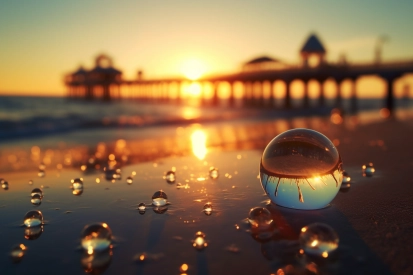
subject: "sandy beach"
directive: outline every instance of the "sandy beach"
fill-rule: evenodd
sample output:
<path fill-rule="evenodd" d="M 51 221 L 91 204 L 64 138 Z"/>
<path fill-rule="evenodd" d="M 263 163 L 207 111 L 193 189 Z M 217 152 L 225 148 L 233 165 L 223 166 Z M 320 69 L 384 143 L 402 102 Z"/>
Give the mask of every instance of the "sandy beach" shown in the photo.
<path fill-rule="evenodd" d="M 192 125 L 164 128 L 172 134 L 146 139 L 127 139 L 124 147 L 130 149 L 129 158 L 122 168 L 122 180 L 106 181 L 101 171 L 83 173 L 75 161 L 57 171 L 54 161 L 47 168 L 45 177 L 39 178 L 34 163 L 17 172 L 3 171 L 1 177 L 9 181 L 9 190 L 0 192 L 0 212 L 3 221 L 0 230 L 5 237 L 0 240 L 1 254 L 8 255 L 14 244 L 23 243 L 29 248 L 18 265 L 5 256 L 1 260 L 1 274 L 29 274 L 35 265 L 37 274 L 81 274 L 83 270 L 97 274 L 162 274 L 185 274 L 179 268 L 185 263 L 189 268 L 186 274 L 276 274 L 282 270 L 301 274 L 310 270 L 318 274 L 409 274 L 413 271 L 411 230 L 413 226 L 412 181 L 408 176 L 413 166 L 410 138 L 413 134 L 413 124 L 410 116 L 400 115 L 390 119 L 363 117 L 345 117 L 342 124 L 333 124 L 328 117 L 302 118 L 274 121 L 270 119 L 252 122 Z M 289 129 L 302 127 L 314 129 L 324 134 L 335 143 L 343 161 L 343 167 L 351 176 L 351 189 L 346 193 L 339 192 L 329 207 L 319 210 L 303 211 L 284 208 L 270 204 L 261 186 L 258 176 L 259 163 L 264 147 L 277 134 Z M 316 262 L 305 259 L 297 251 L 297 240 L 301 227 L 316 222 L 323 222 L 334 228 L 340 239 L 339 248 L 326 262 Z M 114 247 L 108 254 L 92 260 L 79 249 L 81 228 L 93 222 L 106 222 L 112 230 Z M 257 237 L 246 221 L 250 209 L 257 206 L 265 207 L 271 211 L 275 224 L 275 232 L 269 239 L 263 240 Z M 33 240 L 25 239 L 25 229 L 21 226 L 24 213 L 34 209 L 42 211 L 46 222 L 41 233 Z M 161 189 L 167 194 L 170 205 L 162 210 L 148 207 L 142 216 L 137 209 L 137 204 L 143 202 L 150 206 L 152 194 Z M 207 135 L 205 150 L 199 155 L 188 139 L 194 130 L 201 130 Z M 191 245 L 197 230 L 205 233 L 208 246 L 200 252 Z M 40 186 L 45 194 L 40 207 L 30 204 L 30 190 Z M 84 189 L 80 197 L 72 195 L 70 179 L 83 177 Z M 377 172 L 371 177 L 363 177 L 361 166 L 372 161 Z M 176 182 L 167 183 L 163 174 L 176 168 Z M 218 179 L 212 180 L 208 175 L 211 165 L 220 170 Z M 213 215 L 205 215 L 202 208 L 207 201 L 213 204 Z M 88 154 L 88 147 L 74 146 L 71 150 Z M 125 179 L 135 171 L 133 183 L 127 184 Z M 26 142 L 41 144 L 40 140 Z M 108 151 L 117 149 L 113 147 L 108 146 Z M 27 184 L 30 178 L 34 184 Z"/>

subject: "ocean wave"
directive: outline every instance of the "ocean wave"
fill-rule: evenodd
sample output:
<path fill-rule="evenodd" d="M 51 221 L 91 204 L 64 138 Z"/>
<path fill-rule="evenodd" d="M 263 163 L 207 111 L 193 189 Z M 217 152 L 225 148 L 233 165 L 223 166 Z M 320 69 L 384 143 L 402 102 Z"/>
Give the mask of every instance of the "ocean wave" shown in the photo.
<path fill-rule="evenodd" d="M 278 119 L 301 116 L 305 117 L 312 116 L 322 116 L 329 115 L 332 107 L 303 109 L 297 108 L 290 110 L 262 108 L 264 109 L 251 108 L 245 109 L 241 108 L 215 107 L 184 106 L 160 104 L 148 104 L 126 101 L 121 101 L 108 103 L 102 102 L 72 101 L 62 98 L 50 97 L 46 98 L 34 97 L 0 97 L 0 141 L 29 138 L 72 132 L 82 130 L 125 128 L 132 128 L 175 125 L 182 125 L 194 123 L 218 122 L 241 119 L 245 120 L 252 119 Z M 359 110 L 378 109 L 382 104 L 382 100 L 359 100 L 358 104 Z M 344 106 L 349 105 L 344 100 Z"/>

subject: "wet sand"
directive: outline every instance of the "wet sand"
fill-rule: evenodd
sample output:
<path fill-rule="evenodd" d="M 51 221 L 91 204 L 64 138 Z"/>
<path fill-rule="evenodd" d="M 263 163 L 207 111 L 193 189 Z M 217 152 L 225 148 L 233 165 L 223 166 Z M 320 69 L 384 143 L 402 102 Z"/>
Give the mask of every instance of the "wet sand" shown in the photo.
<path fill-rule="evenodd" d="M 267 121 L 222 125 L 218 127 L 206 124 L 201 127 L 208 137 L 206 154 L 202 160 L 194 156 L 184 127 L 180 136 L 126 141 L 128 148 L 142 148 L 143 144 L 158 144 L 162 140 L 166 148 L 139 158 L 132 154 L 122 169 L 122 179 L 113 183 L 105 180 L 101 173 L 85 173 L 68 165 L 58 172 L 51 164 L 44 178 L 38 178 L 34 164 L 19 172 L 2 171 L 1 177 L 9 181 L 9 190 L 0 192 L 1 235 L 8 237 L 0 239 L 0 274 L 83 274 L 88 260 L 79 248 L 81 228 L 92 222 L 106 222 L 111 228 L 115 237 L 112 253 L 94 261 L 94 273 L 104 270 L 104 274 L 183 274 L 178 268 L 185 263 L 189 265 L 188 274 L 275 274 L 278 269 L 291 265 L 302 271 L 311 263 L 303 260 L 294 250 L 301 227 L 314 222 L 323 222 L 333 227 L 340 237 L 339 249 L 325 262 L 318 262 L 314 265 L 319 274 L 411 274 L 413 270 L 413 242 L 411 236 L 413 225 L 413 181 L 409 175 L 413 168 L 412 153 L 413 120 L 381 119 L 368 123 L 349 117 L 341 125 L 332 124 L 328 118 L 295 119 L 284 122 Z M 348 192 L 338 194 L 328 208 L 310 211 L 298 211 L 270 205 L 257 177 L 260 158 L 265 145 L 277 134 L 285 130 L 299 127 L 311 128 L 324 134 L 336 144 L 342 158 L 344 168 L 352 177 L 352 186 Z M 269 240 L 259 239 L 244 221 L 249 211 L 254 206 L 268 207 L 278 228 Z M 24 230 L 21 226 L 23 215 L 31 209 L 41 210 L 47 222 L 42 233 L 34 240 L 26 240 Z M 150 205 L 152 193 L 161 189 L 165 191 L 171 204 L 165 213 L 159 214 L 149 207 L 142 216 L 136 208 L 140 201 Z M 29 248 L 21 262 L 15 265 L 8 256 L 13 244 L 23 243 Z M 198 230 L 205 232 L 208 245 L 203 251 L 197 251 L 190 242 Z M 40 207 L 31 206 L 29 193 L 33 188 L 43 186 L 44 198 Z M 84 177 L 84 191 L 81 196 L 74 196 L 70 187 L 70 178 Z M 371 177 L 363 177 L 361 166 L 372 161 L 377 172 Z M 176 166 L 177 182 L 168 185 L 163 177 L 164 173 Z M 208 173 L 210 165 L 218 168 L 221 176 L 216 180 L 209 179 Z M 207 216 L 201 211 L 208 200 L 214 205 L 213 215 Z M 128 185 L 125 180 L 133 171 L 137 173 L 132 184 Z M 146 261 L 137 260 L 144 252 Z M 177 189 L 177 183 L 187 187 Z M 33 179 L 33 185 L 28 184 L 28 179 Z M 91 148 L 85 147 L 85 155 Z"/>

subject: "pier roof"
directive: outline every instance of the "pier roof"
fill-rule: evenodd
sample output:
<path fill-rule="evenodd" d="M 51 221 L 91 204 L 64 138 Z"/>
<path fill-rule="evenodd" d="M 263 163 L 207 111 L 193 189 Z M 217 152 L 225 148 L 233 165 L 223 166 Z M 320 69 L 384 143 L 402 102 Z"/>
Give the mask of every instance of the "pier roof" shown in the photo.
<path fill-rule="evenodd" d="M 82 67 L 84 66 L 80 66 L 78 70 L 73 73 L 73 75 L 83 75 L 87 74 L 87 71 Z"/>
<path fill-rule="evenodd" d="M 258 57 L 251 60 L 245 63 L 246 64 L 256 64 L 266 62 L 278 62 L 279 60 L 266 56 L 260 56 L 262 57 Z"/>
<path fill-rule="evenodd" d="M 314 34 L 312 34 L 307 40 L 300 52 L 303 53 L 326 53 L 326 51 L 324 47 L 317 36 Z"/>
<path fill-rule="evenodd" d="M 91 72 L 100 73 L 115 74 L 119 74 L 123 73 L 121 71 L 116 69 L 112 67 L 105 67 L 97 66 L 90 71 Z"/>

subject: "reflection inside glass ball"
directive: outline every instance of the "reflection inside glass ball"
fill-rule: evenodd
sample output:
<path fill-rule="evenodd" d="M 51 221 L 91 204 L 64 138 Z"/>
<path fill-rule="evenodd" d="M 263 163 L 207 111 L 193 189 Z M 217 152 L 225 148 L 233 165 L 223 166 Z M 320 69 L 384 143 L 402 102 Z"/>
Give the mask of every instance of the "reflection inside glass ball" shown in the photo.
<path fill-rule="evenodd" d="M 269 143 L 265 149 L 261 159 L 260 170 L 260 178 L 263 189 L 270 198 L 273 203 L 281 206 L 298 209 L 318 209 L 327 206 L 336 195 L 340 188 L 342 180 L 342 162 L 339 153 L 331 141 L 321 133 L 309 129 L 299 128 L 284 132 L 277 136 Z"/>

